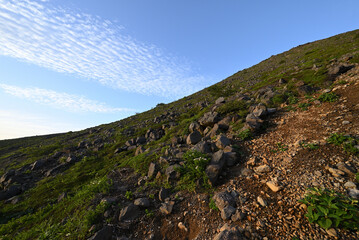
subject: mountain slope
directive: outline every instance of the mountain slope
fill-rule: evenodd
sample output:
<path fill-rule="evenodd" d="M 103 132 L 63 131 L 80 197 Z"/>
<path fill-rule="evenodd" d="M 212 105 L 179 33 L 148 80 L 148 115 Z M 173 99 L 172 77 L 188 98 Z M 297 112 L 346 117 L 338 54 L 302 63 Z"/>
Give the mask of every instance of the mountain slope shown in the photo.
<path fill-rule="evenodd" d="M 359 29 L 326 39 L 299 46 L 237 73 L 219 83 L 194 94 L 169 104 L 158 104 L 155 108 L 120 121 L 76 132 L 0 141 L 0 182 L 2 189 L 0 193 L 0 235 L 4 239 L 83 239 L 91 236 L 95 239 L 111 239 L 116 236 L 134 239 L 212 239 L 223 239 L 226 234 L 236 238 L 260 239 L 264 237 L 286 239 L 299 237 L 303 239 L 336 236 L 345 239 L 358 238 L 358 228 L 351 231 L 337 228 L 328 231 L 309 223 L 304 215 L 306 206 L 298 202 L 310 186 L 325 187 L 347 195 L 358 196 L 354 175 L 359 167 L 358 153 L 359 149 L 359 98 Z M 221 228 L 226 223 L 234 225 Z M 357 201 L 353 210 L 358 211 Z"/>

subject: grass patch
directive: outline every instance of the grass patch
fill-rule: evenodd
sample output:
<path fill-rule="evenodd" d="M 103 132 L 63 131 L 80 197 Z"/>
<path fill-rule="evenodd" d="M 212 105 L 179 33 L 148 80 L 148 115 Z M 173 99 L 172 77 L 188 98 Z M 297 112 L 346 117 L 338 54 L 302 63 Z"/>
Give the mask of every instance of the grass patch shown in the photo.
<path fill-rule="evenodd" d="M 332 133 L 327 140 L 327 142 L 335 145 L 340 146 L 347 152 L 355 155 L 359 155 L 359 150 L 356 146 L 358 145 L 358 139 L 357 139 L 353 137 L 337 133 Z"/>
<path fill-rule="evenodd" d="M 339 96 L 334 93 L 330 92 L 331 93 L 325 93 L 321 94 L 318 98 L 319 101 L 324 102 L 334 102 L 338 100 L 339 98 Z"/>
<path fill-rule="evenodd" d="M 238 135 L 238 136 L 242 141 L 249 140 L 253 138 L 253 134 L 250 129 L 245 129 L 247 130 L 241 131 Z"/>
<path fill-rule="evenodd" d="M 206 167 L 210 160 L 210 158 L 205 154 L 199 152 L 193 151 L 187 151 L 183 156 L 185 163 L 182 168 L 177 168 L 181 175 L 180 180 L 178 181 L 176 189 L 181 190 L 195 191 L 197 187 L 198 188 L 202 188 L 207 190 L 211 188 L 210 184 L 208 182 L 208 177 L 205 172 Z"/>

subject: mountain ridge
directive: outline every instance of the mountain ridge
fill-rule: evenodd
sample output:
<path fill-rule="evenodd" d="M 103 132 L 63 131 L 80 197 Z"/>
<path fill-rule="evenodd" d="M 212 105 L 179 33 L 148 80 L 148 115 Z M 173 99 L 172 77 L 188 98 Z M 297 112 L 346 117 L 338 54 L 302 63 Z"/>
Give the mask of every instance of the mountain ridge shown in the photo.
<path fill-rule="evenodd" d="M 353 96 L 359 95 L 358 79 L 359 51 L 359 29 L 325 39 L 301 45 L 271 57 L 251 67 L 240 71 L 218 83 L 191 95 L 168 104 L 159 104 L 153 109 L 121 120 L 80 131 L 0 141 L 1 208 L 0 215 L 0 235 L 4 239 L 31 239 L 35 238 L 68 239 L 158 239 L 258 239 L 273 238 L 278 239 L 319 237 L 324 234 L 329 238 L 339 237 L 349 239 L 358 237 L 358 228 L 350 231 L 332 227 L 326 231 L 307 222 L 304 215 L 305 207 L 296 202 L 306 190 L 300 186 L 311 187 L 316 180 L 317 186 L 329 187 L 353 197 L 358 190 L 355 175 L 359 166 L 358 156 L 359 134 L 357 121 L 359 100 Z M 296 156 L 305 157 L 320 172 L 322 179 L 317 179 L 304 170 Z M 337 132 L 335 128 L 352 142 L 343 147 L 330 145 L 327 140 Z M 320 139 L 307 133 L 311 128 L 324 136 Z M 298 174 L 299 184 L 287 173 L 288 169 Z M 329 124 L 343 118 L 341 125 L 335 127 Z M 290 219 L 278 222 L 274 214 Z M 343 183 L 352 182 L 355 187 L 347 189 Z M 326 120 L 329 129 L 318 128 Z M 285 127 L 289 119 L 297 124 L 289 124 L 289 129 Z M 330 151 L 341 161 L 331 159 Z M 328 114 L 323 119 L 315 120 L 321 114 Z M 294 194 L 292 190 L 297 188 L 299 194 Z M 313 124 L 303 125 L 300 120 Z M 324 162 L 319 161 L 323 156 L 327 156 Z M 347 115 L 339 114 L 343 109 Z M 291 232 L 289 224 L 295 226 Z M 256 145 L 263 146 L 260 150 Z"/>

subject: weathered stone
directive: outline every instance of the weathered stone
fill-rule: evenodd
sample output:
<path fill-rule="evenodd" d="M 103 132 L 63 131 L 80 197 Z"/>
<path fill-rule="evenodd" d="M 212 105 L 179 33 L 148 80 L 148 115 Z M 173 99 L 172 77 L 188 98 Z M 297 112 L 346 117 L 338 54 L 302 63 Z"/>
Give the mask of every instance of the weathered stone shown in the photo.
<path fill-rule="evenodd" d="M 10 186 L 8 190 L 4 191 L 1 191 L 0 194 L 0 201 L 3 200 L 5 200 L 13 197 L 19 195 L 22 191 L 22 189 L 20 185 L 14 185 Z"/>
<path fill-rule="evenodd" d="M 146 149 L 142 146 L 140 146 L 136 148 L 135 155 L 136 156 L 140 154 L 145 152 Z"/>
<path fill-rule="evenodd" d="M 199 131 L 196 130 L 194 131 L 190 134 L 188 136 L 186 140 L 186 143 L 190 145 L 193 145 L 201 141 L 202 136 Z"/>
<path fill-rule="evenodd" d="M 220 211 L 227 206 L 230 206 L 235 207 L 236 205 L 235 199 L 233 197 L 230 193 L 226 191 L 216 193 L 213 197 L 214 202 L 215 200 L 216 205 L 219 209 Z"/>
<path fill-rule="evenodd" d="M 258 117 L 257 117 L 253 114 L 251 113 L 247 115 L 246 120 L 246 124 L 247 124 L 249 128 L 254 129 L 259 129 L 263 122 L 263 120 Z"/>
<path fill-rule="evenodd" d="M 211 164 L 213 165 L 213 164 L 217 165 L 222 169 L 226 162 L 226 157 L 223 150 L 218 150 L 220 151 L 215 152 L 212 156 Z"/>
<path fill-rule="evenodd" d="M 106 226 L 104 227 L 93 235 L 93 236 L 88 239 L 90 240 L 112 240 L 113 238 L 113 234 L 114 230 L 113 227 L 109 226 Z"/>
<path fill-rule="evenodd" d="M 146 138 L 143 136 L 138 137 L 136 139 L 136 143 L 142 145 L 140 144 L 145 144 L 146 142 Z"/>
<path fill-rule="evenodd" d="M 199 123 L 197 122 L 192 122 L 189 126 L 189 130 L 191 133 L 197 130 L 198 131 L 200 131 L 201 127 Z"/>
<path fill-rule="evenodd" d="M 119 221 L 130 221 L 136 219 L 139 215 L 140 211 L 139 207 L 131 203 L 131 204 L 121 210 L 119 217 Z"/>
<path fill-rule="evenodd" d="M 209 112 L 205 113 L 203 117 L 199 119 L 199 121 L 200 125 L 205 127 L 210 126 L 212 126 L 219 121 L 219 116 L 217 112 Z"/>
<path fill-rule="evenodd" d="M 178 228 L 186 232 L 188 232 L 188 230 L 186 226 L 181 222 L 178 223 Z"/>
<path fill-rule="evenodd" d="M 354 65 L 350 65 L 343 63 L 337 63 L 339 64 L 335 64 L 329 67 L 328 72 L 329 75 L 336 76 L 344 73 L 348 71 L 354 67 Z"/>
<path fill-rule="evenodd" d="M 225 103 L 225 98 L 223 97 L 219 97 L 215 102 L 215 104 L 218 104 Z"/>
<path fill-rule="evenodd" d="M 241 234 L 241 230 L 236 226 L 231 227 L 226 224 L 221 228 L 220 233 L 219 233 L 212 239 L 215 240 L 240 240 L 244 239 L 243 235 Z"/>
<path fill-rule="evenodd" d="M 166 202 L 161 204 L 160 211 L 162 214 L 167 215 L 171 214 L 172 210 L 173 212 L 173 207 L 175 203 L 174 201 L 169 201 L 171 202 Z"/>
<path fill-rule="evenodd" d="M 259 104 L 253 109 L 252 114 L 256 117 L 257 117 L 261 118 L 267 115 L 267 109 L 265 105 L 263 104 Z"/>
<path fill-rule="evenodd" d="M 343 162 L 338 162 L 340 163 L 336 163 L 338 164 L 336 165 L 338 169 L 348 174 L 348 175 L 352 175 L 356 173 L 356 170 L 353 168 L 349 166 Z"/>
<path fill-rule="evenodd" d="M 220 133 L 220 130 L 218 124 L 214 124 L 213 128 L 209 130 L 207 134 L 205 135 L 211 138 L 214 137 Z"/>
<path fill-rule="evenodd" d="M 354 182 L 350 181 L 349 181 L 345 183 L 344 186 L 345 188 L 354 189 L 356 188 L 356 184 Z"/>
<path fill-rule="evenodd" d="M 267 202 L 260 196 L 258 196 L 257 199 L 258 202 L 261 206 L 266 207 L 267 206 Z"/>
<path fill-rule="evenodd" d="M 37 170 L 43 167 L 46 161 L 42 159 L 37 161 L 36 161 L 32 164 L 30 165 L 31 169 L 31 171 Z"/>
<path fill-rule="evenodd" d="M 304 95 L 312 93 L 315 89 L 312 87 L 308 85 L 304 85 L 299 87 L 298 86 L 297 90 L 299 94 Z"/>
<path fill-rule="evenodd" d="M 357 199 L 359 199 L 359 190 L 357 189 L 349 189 L 349 193 L 348 193 L 350 197 Z"/>
<path fill-rule="evenodd" d="M 272 181 L 268 181 L 267 183 L 266 181 L 266 185 L 274 192 L 277 192 L 281 190 L 281 187 L 277 186 L 277 184 L 276 184 Z"/>
<path fill-rule="evenodd" d="M 259 166 L 255 168 L 254 167 L 254 171 L 257 173 L 263 173 L 270 172 L 271 170 L 271 168 L 267 165 L 266 164 L 264 165 Z"/>
<path fill-rule="evenodd" d="M 159 200 L 161 201 L 165 201 L 165 199 L 169 197 L 171 194 L 171 189 L 167 189 L 163 187 L 162 187 L 159 192 Z"/>
<path fill-rule="evenodd" d="M 227 146 L 231 144 L 230 140 L 225 136 L 224 135 L 220 135 L 219 137 L 218 135 L 216 142 L 216 146 L 221 149 L 223 149 Z"/>
<path fill-rule="evenodd" d="M 16 170 L 12 169 L 10 170 L 4 174 L 2 176 L 0 179 L 0 184 L 7 181 L 13 176 L 15 175 L 15 171 Z"/>
<path fill-rule="evenodd" d="M 231 220 L 234 222 L 239 220 L 243 220 L 245 218 L 245 214 L 242 212 L 238 210 L 236 210 L 236 212 L 231 216 Z"/>
<path fill-rule="evenodd" d="M 225 152 L 224 155 L 225 153 L 226 165 L 227 167 L 231 167 L 235 165 L 236 163 L 237 165 L 238 160 L 237 153 L 235 152 Z"/>
<path fill-rule="evenodd" d="M 175 165 L 170 165 L 170 166 L 166 168 L 165 173 L 166 177 L 167 175 L 167 180 L 169 181 L 177 179 L 180 177 L 180 173 L 177 171 L 176 170 L 176 169 L 182 167 L 178 164 L 173 164 Z"/>
<path fill-rule="evenodd" d="M 234 214 L 236 210 L 235 208 L 229 205 L 229 206 L 224 207 L 221 211 L 221 217 L 223 220 L 227 220 L 231 218 L 232 214 Z"/>
<path fill-rule="evenodd" d="M 197 151 L 203 153 L 210 153 L 212 152 L 212 148 L 210 143 L 206 141 L 201 141 L 195 145 L 192 149 L 192 150 Z"/>
<path fill-rule="evenodd" d="M 157 174 L 159 166 L 158 168 L 158 165 L 155 163 L 151 162 L 149 166 L 147 177 L 151 179 L 152 178 Z"/>
<path fill-rule="evenodd" d="M 210 182 L 212 186 L 216 184 L 221 170 L 220 166 L 213 164 L 215 165 L 208 165 L 206 169 L 206 173 Z"/>
<path fill-rule="evenodd" d="M 134 201 L 134 205 L 141 207 L 145 207 L 146 208 L 150 206 L 150 202 L 148 198 L 139 198 Z"/>
<path fill-rule="evenodd" d="M 136 145 L 136 140 L 135 139 L 131 139 L 127 141 L 126 140 L 125 145 L 129 147 L 135 145 Z"/>
<path fill-rule="evenodd" d="M 329 167 L 328 170 L 334 177 L 340 177 L 345 175 L 346 174 L 342 171 L 341 170 Z"/>

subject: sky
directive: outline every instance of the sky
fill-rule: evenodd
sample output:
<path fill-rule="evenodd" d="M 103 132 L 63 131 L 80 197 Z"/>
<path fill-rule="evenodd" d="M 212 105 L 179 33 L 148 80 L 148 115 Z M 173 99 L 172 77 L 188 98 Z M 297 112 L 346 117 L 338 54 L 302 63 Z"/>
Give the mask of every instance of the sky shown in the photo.
<path fill-rule="evenodd" d="M 222 80 L 238 71 L 249 67 L 271 56 L 305 43 L 329 37 L 341 33 L 357 29 L 359 24 L 359 0 L 345 0 L 341 2 L 331 0 L 301 1 L 275 0 L 271 1 L 257 0 L 183 0 L 179 1 L 151 0 L 0 0 L 0 139 L 6 139 L 79 130 L 119 120 L 134 114 L 148 110 L 160 103 L 168 103 L 186 96 Z"/>

